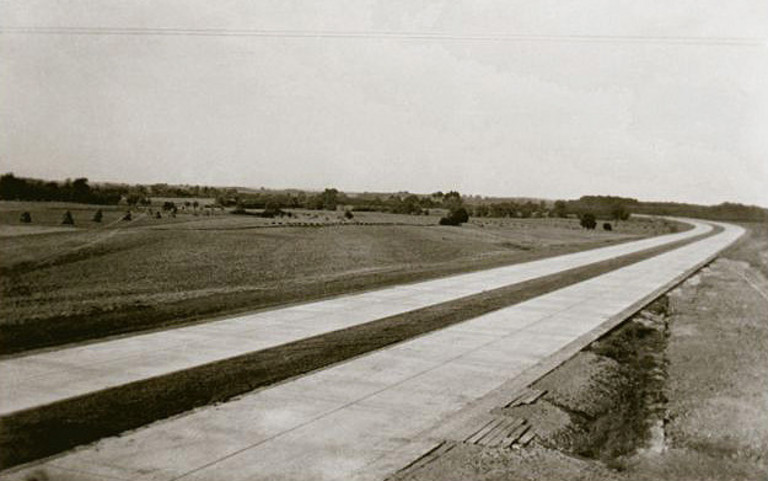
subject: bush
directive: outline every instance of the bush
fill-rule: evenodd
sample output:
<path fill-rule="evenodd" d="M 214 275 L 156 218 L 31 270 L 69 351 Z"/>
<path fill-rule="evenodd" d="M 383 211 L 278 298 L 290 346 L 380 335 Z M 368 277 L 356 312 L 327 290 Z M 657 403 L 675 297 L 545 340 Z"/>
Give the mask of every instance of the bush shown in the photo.
<path fill-rule="evenodd" d="M 131 211 L 127 211 L 125 215 L 122 218 L 123 221 L 131 221 L 132 219 L 132 215 Z"/>
<path fill-rule="evenodd" d="M 594 215 L 590 213 L 586 213 L 581 216 L 580 225 L 584 228 L 591 230 L 595 229 L 597 225 L 596 219 Z"/>
<path fill-rule="evenodd" d="M 469 218 L 468 211 L 463 206 L 458 208 L 454 209 L 450 212 L 450 216 L 459 224 L 468 222 Z"/>
<path fill-rule="evenodd" d="M 349 220 L 353 219 L 354 218 L 354 214 L 349 210 L 346 210 L 344 214 L 344 217 Z"/>
<path fill-rule="evenodd" d="M 93 222 L 97 222 L 98 223 L 102 222 L 103 217 L 103 213 L 101 209 L 98 209 L 95 213 L 92 219 Z"/>
<path fill-rule="evenodd" d="M 606 231 L 612 231 L 612 225 L 609 223 L 607 222 L 603 224 L 603 229 Z"/>
<path fill-rule="evenodd" d="M 260 215 L 261 217 L 268 218 L 273 218 L 278 216 L 282 217 L 286 214 L 281 210 L 281 206 L 274 202 L 267 202 L 264 210 Z"/>
<path fill-rule="evenodd" d="M 20 217 L 20 222 L 25 223 L 31 223 L 32 221 L 31 214 L 28 212 L 26 211 L 22 213 Z"/>
<path fill-rule="evenodd" d="M 454 207 L 449 212 L 448 216 L 440 218 L 439 225 L 448 225 L 457 226 L 468 221 L 469 217 L 468 211 L 463 207 Z"/>

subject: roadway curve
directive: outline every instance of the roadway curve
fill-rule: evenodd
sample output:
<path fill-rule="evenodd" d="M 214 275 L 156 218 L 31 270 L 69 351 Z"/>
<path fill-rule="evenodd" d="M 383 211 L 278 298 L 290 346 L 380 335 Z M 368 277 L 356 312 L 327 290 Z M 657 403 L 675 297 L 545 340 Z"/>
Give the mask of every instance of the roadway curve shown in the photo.
<path fill-rule="evenodd" d="M 580 339 L 606 328 L 620 314 L 637 307 L 709 260 L 744 232 L 738 227 L 720 223 L 724 231 L 660 255 L 547 294 L 245 396 L 237 400 L 158 423 L 119 438 L 105 439 L 96 445 L 41 464 L 51 473 L 64 479 L 103 479 L 108 476 L 118 479 L 342 479 L 379 477 L 420 454 L 432 439 L 420 440 L 424 433 L 515 378 L 532 371 Z M 144 377 L 209 362 L 245 350 L 251 351 L 421 307 L 663 245 L 692 238 L 713 230 L 708 224 L 690 221 L 695 227 L 689 231 L 522 264 L 387 289 L 216 322 L 5 360 L 0 363 L 0 371 L 13 387 L 3 390 L 2 411 L 4 416 Z M 22 479 L 23 472 L 13 472 L 3 479 Z"/>

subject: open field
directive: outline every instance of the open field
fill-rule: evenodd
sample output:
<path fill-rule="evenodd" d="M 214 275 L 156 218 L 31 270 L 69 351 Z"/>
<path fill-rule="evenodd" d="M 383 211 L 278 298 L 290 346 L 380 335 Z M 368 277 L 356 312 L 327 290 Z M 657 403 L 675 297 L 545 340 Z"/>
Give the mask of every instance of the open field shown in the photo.
<path fill-rule="evenodd" d="M 768 374 L 764 368 L 768 360 L 768 260 L 765 249 L 768 244 L 768 224 L 748 223 L 746 234 L 711 264 L 663 298 L 532 385 L 546 393 L 534 404 L 505 409 L 507 415 L 523 418 L 530 423 L 537 438 L 526 448 L 505 451 L 462 445 L 426 467 L 400 477 L 409 480 L 604 480 L 764 480 L 768 467 Z"/>
<path fill-rule="evenodd" d="M 180 323 L 210 316 L 312 299 L 342 293 L 561 254 L 674 230 L 675 224 L 644 219 L 621 222 L 613 232 L 583 231 L 573 219 L 531 219 L 483 220 L 482 225 L 471 223 L 459 228 L 436 226 L 437 217 L 358 213 L 353 221 L 374 225 L 342 224 L 333 212 L 297 211 L 297 219 L 316 217 L 313 227 L 272 224 L 281 220 L 223 214 L 206 216 L 180 212 L 175 218 L 154 219 L 135 211 L 132 222 L 119 221 L 125 207 L 103 207 L 104 217 L 101 227 L 77 218 L 90 218 L 97 207 L 72 204 L 44 204 L 0 202 L 0 218 L 5 228 L 17 231 L 0 239 L 0 282 L 3 352 Z M 19 212 L 29 210 L 35 223 L 30 228 L 58 228 L 64 210 L 72 211 L 77 225 L 64 231 L 19 235 Z"/>

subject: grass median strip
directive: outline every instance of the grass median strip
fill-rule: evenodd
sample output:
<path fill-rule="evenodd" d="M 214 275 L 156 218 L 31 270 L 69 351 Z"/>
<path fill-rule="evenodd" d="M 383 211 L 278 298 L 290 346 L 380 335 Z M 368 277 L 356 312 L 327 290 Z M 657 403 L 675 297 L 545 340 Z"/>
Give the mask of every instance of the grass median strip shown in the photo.
<path fill-rule="evenodd" d="M 428 333 L 503 308 L 649 258 L 717 233 L 717 228 L 714 232 L 682 241 L 467 297 L 259 351 L 208 364 L 84 395 L 0 418 L 0 466 L 6 468 L 49 455 L 201 406 L 226 400 L 232 397 Z"/>

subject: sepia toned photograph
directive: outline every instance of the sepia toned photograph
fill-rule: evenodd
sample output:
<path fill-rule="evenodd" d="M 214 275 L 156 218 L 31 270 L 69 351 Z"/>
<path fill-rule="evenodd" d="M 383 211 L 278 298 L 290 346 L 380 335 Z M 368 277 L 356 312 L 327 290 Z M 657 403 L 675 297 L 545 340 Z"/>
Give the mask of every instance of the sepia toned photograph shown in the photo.
<path fill-rule="evenodd" d="M 764 0 L 354 0 L 0 0 L 0 481 L 768 481 L 768 3 Z"/>

